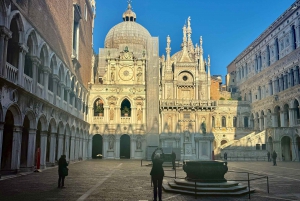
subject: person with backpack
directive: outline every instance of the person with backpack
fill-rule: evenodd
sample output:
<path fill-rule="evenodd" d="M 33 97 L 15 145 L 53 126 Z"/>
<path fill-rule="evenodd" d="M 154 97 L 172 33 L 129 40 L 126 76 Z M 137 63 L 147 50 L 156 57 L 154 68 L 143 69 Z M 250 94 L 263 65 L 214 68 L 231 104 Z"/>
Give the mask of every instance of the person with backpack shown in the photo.
<path fill-rule="evenodd" d="M 157 148 L 153 153 L 151 158 L 152 160 L 152 168 L 150 173 L 153 184 L 153 191 L 154 197 L 153 201 L 157 201 L 157 191 L 158 193 L 159 201 L 162 201 L 162 183 L 164 175 L 164 171 L 162 165 L 164 161 L 164 156 L 163 149 L 161 148 Z M 157 150 L 161 150 L 162 154 L 158 153 L 156 153 Z"/>
<path fill-rule="evenodd" d="M 65 188 L 64 185 L 65 176 L 68 176 L 68 167 L 67 169 L 68 164 L 66 160 L 66 155 L 61 155 L 61 156 L 58 162 L 58 172 L 59 176 L 58 183 L 58 188 Z"/>

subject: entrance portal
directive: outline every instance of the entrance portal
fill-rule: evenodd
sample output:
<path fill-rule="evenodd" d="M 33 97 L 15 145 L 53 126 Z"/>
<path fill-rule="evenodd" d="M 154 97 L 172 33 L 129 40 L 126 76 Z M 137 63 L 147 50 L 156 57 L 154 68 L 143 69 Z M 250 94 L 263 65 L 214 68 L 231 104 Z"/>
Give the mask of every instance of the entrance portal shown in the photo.
<path fill-rule="evenodd" d="M 100 158 L 96 156 L 99 154 L 103 155 L 102 154 L 103 139 L 102 136 L 98 134 L 97 134 L 93 136 L 92 143 L 92 158 Z"/>
<path fill-rule="evenodd" d="M 291 141 L 290 137 L 286 136 L 284 136 L 281 140 L 281 144 L 282 156 L 282 160 L 285 161 L 291 161 L 292 159 L 291 145 Z"/>
<path fill-rule="evenodd" d="M 130 159 L 130 139 L 129 135 L 125 134 L 121 136 L 120 141 L 120 158 L 123 159 Z"/>

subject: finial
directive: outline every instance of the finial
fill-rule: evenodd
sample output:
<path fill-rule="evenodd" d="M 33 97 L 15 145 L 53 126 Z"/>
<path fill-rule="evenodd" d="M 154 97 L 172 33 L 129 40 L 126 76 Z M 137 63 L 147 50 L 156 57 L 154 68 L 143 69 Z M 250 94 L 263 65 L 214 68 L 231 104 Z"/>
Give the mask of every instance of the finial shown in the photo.
<path fill-rule="evenodd" d="M 202 47 L 202 41 L 203 43 L 202 39 L 202 36 L 200 36 L 200 47 Z"/>
<path fill-rule="evenodd" d="M 208 61 L 207 65 L 210 66 L 210 55 L 208 55 Z"/>

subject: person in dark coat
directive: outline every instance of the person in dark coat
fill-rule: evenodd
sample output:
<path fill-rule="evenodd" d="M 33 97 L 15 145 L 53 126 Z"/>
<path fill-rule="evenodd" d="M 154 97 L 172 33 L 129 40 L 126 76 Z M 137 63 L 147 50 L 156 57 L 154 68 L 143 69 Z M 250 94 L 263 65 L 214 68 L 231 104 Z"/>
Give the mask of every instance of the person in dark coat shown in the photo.
<path fill-rule="evenodd" d="M 58 188 L 64 188 L 64 182 L 65 178 L 66 174 L 65 176 L 65 171 L 68 165 L 68 164 L 66 160 L 66 155 L 61 155 L 61 156 L 58 162 L 58 172 L 59 176 L 58 183 Z"/>
<path fill-rule="evenodd" d="M 175 165 L 176 155 L 174 151 L 173 150 L 171 156 L 172 160 L 172 164 L 174 170 L 175 169 Z"/>
<path fill-rule="evenodd" d="M 269 150 L 267 154 L 268 160 L 268 162 L 271 161 L 270 157 L 270 153 Z"/>
<path fill-rule="evenodd" d="M 277 156 L 277 152 L 276 154 L 275 149 L 272 154 L 273 164 L 273 166 L 277 166 L 276 160 Z"/>
<path fill-rule="evenodd" d="M 157 201 L 157 190 L 158 192 L 159 201 L 162 201 L 162 183 L 164 175 L 164 171 L 162 165 L 164 161 L 164 154 L 162 148 L 157 148 L 153 153 L 151 158 L 152 160 L 152 168 L 150 174 L 152 179 L 153 185 L 154 201 Z M 157 150 L 161 150 L 162 152 L 162 154 L 156 153 Z"/>

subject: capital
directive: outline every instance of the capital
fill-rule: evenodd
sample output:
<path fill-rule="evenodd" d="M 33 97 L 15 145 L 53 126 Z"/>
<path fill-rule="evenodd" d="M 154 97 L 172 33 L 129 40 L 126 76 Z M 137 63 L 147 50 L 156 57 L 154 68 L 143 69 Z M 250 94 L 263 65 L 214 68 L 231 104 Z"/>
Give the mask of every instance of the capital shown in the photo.
<path fill-rule="evenodd" d="M 12 38 L 12 33 L 8 28 L 4 26 L 0 26 L 0 36 L 4 36 L 7 40 L 11 38 Z"/>
<path fill-rule="evenodd" d="M 19 49 L 20 47 L 19 51 L 23 53 L 23 54 L 28 53 L 29 49 L 29 47 L 24 43 L 19 43 Z"/>

